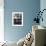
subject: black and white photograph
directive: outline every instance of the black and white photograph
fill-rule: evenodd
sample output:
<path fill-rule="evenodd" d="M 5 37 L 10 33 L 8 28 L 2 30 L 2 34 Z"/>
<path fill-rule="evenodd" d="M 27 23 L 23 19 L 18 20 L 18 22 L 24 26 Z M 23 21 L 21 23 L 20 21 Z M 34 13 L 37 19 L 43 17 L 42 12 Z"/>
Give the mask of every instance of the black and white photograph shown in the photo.
<path fill-rule="evenodd" d="M 12 26 L 23 26 L 23 12 L 12 12 Z"/>

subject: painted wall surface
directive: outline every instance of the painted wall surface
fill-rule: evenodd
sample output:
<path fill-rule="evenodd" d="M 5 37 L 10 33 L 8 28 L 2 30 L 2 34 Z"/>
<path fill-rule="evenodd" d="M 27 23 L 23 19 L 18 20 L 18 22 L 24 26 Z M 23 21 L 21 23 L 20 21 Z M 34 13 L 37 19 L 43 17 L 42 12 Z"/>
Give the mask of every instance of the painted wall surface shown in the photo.
<path fill-rule="evenodd" d="M 40 25 L 45 26 L 46 28 L 46 10 L 43 12 L 42 18 L 43 16 L 43 21 L 44 22 L 40 21 Z M 40 3 L 40 7 L 41 11 L 44 9 L 46 9 L 46 4 L 46 0 L 41 0 Z"/>
<path fill-rule="evenodd" d="M 4 34 L 5 38 L 4 36 L 5 40 L 10 41 L 17 41 L 21 38 L 25 36 L 30 30 L 31 32 L 32 26 L 32 19 L 33 21 L 34 17 L 36 17 L 35 11 L 36 12 L 38 12 L 40 8 L 40 0 L 4 0 Z M 15 11 L 19 12 L 17 11 L 22 12 L 24 13 L 23 17 L 24 15 L 24 23 L 23 27 L 21 26 L 22 27 L 18 27 L 14 26 L 13 28 L 12 23 L 12 13 L 13 11 L 17 12 Z"/>
<path fill-rule="evenodd" d="M 4 2 L 3 1 L 5 0 L 0 0 L 0 42 L 4 41 Z"/>

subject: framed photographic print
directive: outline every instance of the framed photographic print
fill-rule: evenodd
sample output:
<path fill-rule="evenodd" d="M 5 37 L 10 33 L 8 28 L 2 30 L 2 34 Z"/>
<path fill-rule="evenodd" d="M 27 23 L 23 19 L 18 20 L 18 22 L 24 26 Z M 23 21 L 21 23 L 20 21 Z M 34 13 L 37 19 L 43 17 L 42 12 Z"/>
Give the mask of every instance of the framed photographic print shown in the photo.
<path fill-rule="evenodd" d="M 23 12 L 12 12 L 12 26 L 23 26 Z"/>

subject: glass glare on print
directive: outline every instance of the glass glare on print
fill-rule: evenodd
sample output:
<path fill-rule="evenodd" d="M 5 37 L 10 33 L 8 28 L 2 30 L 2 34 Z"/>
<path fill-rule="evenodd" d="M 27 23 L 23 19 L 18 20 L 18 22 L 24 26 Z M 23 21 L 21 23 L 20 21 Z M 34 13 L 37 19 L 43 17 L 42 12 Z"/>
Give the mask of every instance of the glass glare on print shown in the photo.
<path fill-rule="evenodd" d="M 23 26 L 23 12 L 12 12 L 12 26 Z"/>

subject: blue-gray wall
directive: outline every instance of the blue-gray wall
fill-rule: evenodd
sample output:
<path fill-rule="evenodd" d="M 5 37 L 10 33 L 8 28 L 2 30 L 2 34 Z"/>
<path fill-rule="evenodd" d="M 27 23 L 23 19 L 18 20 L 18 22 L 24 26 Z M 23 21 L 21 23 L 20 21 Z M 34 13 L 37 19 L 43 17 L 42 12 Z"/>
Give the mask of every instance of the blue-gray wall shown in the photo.
<path fill-rule="evenodd" d="M 17 41 L 21 38 L 25 36 L 30 30 L 31 32 L 32 26 L 32 21 L 35 16 L 36 18 L 36 14 L 35 14 L 38 10 L 39 12 L 40 6 L 40 0 L 4 0 L 4 34 L 5 38 L 4 36 L 5 40 L 10 41 Z M 20 11 L 21 13 L 21 11 L 25 14 L 23 15 L 24 17 L 24 26 L 22 27 L 15 27 L 17 26 L 13 27 L 12 24 L 12 12 L 14 11 Z"/>
<path fill-rule="evenodd" d="M 42 18 L 43 16 L 43 23 L 41 20 L 40 25 L 41 25 L 46 27 L 46 10 L 43 12 Z M 43 11 L 41 10 L 46 9 L 46 4 L 46 0 L 41 0 L 40 3 L 40 10 Z"/>

